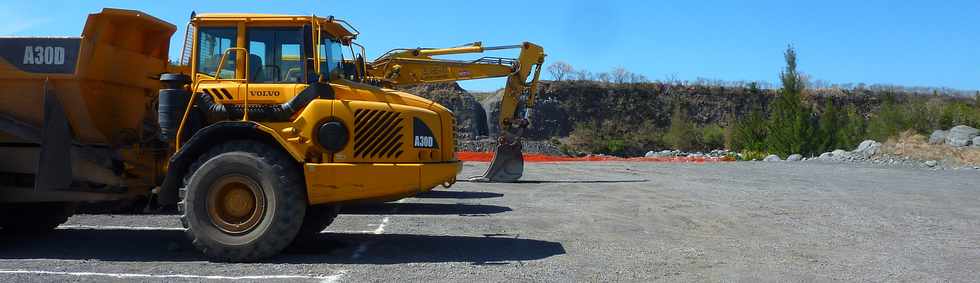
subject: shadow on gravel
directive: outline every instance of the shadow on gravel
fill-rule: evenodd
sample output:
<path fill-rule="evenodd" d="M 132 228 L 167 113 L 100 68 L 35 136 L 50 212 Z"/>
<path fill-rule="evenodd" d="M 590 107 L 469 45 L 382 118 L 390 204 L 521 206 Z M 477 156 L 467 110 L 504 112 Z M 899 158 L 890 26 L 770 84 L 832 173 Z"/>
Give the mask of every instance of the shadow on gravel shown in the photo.
<path fill-rule="evenodd" d="M 436 198 L 459 199 L 469 199 L 492 198 L 498 198 L 504 195 L 500 193 L 482 192 L 456 191 L 439 190 L 435 190 L 416 195 L 415 198 Z"/>
<path fill-rule="evenodd" d="M 494 264 L 509 261 L 521 261 L 536 260 L 566 253 L 561 243 L 540 240 L 515 238 L 511 235 L 492 235 L 481 237 L 396 234 L 349 234 L 323 233 L 318 241 L 313 244 L 296 249 L 278 259 L 290 263 L 328 262 L 333 263 L 364 264 L 434 263 L 439 262 L 466 262 L 476 264 Z M 368 247 L 360 254 L 353 256 L 362 245 Z"/>
<path fill-rule="evenodd" d="M 481 215 L 502 213 L 512 211 L 512 208 L 493 205 L 467 204 L 411 203 L 378 203 L 376 204 L 363 204 L 344 206 L 341 209 L 341 214 L 364 214 L 373 215 L 377 214 L 398 215 L 470 215 L 477 214 Z"/>
<path fill-rule="evenodd" d="M 640 179 L 636 180 L 519 180 L 513 183 L 539 184 L 552 183 L 560 183 L 573 184 L 582 183 L 586 184 L 595 183 L 638 183 L 647 182 L 650 180 L 644 179 Z"/>
<path fill-rule="evenodd" d="M 481 237 L 392 234 L 360 234 L 322 233 L 319 240 L 305 246 L 292 248 L 280 255 L 263 263 L 311 263 L 378 264 L 453 262 L 467 262 L 475 264 L 496 264 L 508 261 L 521 261 L 541 259 L 566 253 L 561 243 L 529 239 L 520 239 L 503 235 L 493 235 Z M 106 230 L 62 229 L 40 238 L 26 238 L 0 237 L 0 259 L 53 259 L 150 262 L 163 261 L 199 261 L 206 260 L 189 242 L 182 231 L 160 230 Z"/>
<path fill-rule="evenodd" d="M 197 261 L 202 260 L 202 255 L 193 248 L 183 231 L 165 230 L 101 230 L 79 229 L 58 229 L 46 235 L 33 237 L 7 235 L 0 237 L 0 258 L 9 259 L 92 259 L 108 261 Z"/>

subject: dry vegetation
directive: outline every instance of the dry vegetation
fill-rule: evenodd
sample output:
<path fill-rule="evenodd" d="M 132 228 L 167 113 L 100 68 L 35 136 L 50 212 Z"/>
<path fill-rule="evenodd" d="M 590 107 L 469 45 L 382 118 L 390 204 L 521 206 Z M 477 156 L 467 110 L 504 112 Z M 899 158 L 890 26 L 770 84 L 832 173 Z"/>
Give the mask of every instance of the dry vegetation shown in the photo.
<path fill-rule="evenodd" d="M 962 166 L 963 165 L 980 166 L 980 147 L 962 147 L 958 148 L 942 144 L 929 144 L 926 136 L 917 133 L 913 131 L 905 131 L 897 137 L 889 139 L 882 147 L 884 153 L 889 154 L 908 157 L 920 160 L 936 160 L 944 163 Z"/>

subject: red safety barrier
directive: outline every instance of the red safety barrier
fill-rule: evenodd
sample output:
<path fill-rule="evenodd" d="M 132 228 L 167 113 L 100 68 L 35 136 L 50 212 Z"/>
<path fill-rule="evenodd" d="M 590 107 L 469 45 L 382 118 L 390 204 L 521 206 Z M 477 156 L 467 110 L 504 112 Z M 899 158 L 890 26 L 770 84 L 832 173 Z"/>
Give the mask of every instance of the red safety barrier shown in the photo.
<path fill-rule="evenodd" d="M 528 153 L 524 153 L 523 157 L 526 162 L 577 162 L 600 161 L 619 161 L 642 162 L 667 162 L 690 163 L 721 162 L 735 161 L 732 157 L 640 157 L 628 158 L 600 155 L 591 155 L 582 157 L 555 156 L 540 154 Z M 458 159 L 462 161 L 487 162 L 491 161 L 494 152 L 471 152 L 466 151 L 462 152 L 457 152 Z"/>

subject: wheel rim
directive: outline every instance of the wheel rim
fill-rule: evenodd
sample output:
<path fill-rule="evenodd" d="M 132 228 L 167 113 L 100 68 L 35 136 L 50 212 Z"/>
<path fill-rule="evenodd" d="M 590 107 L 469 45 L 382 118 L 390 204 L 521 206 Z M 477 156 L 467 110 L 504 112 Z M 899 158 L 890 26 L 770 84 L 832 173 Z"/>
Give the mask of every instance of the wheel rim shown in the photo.
<path fill-rule="evenodd" d="M 264 214 L 266 207 L 265 197 L 259 184 L 249 177 L 242 175 L 235 174 L 221 177 L 208 189 L 208 210 L 211 221 L 221 231 L 231 234 L 240 234 L 249 232 L 257 226 Z"/>

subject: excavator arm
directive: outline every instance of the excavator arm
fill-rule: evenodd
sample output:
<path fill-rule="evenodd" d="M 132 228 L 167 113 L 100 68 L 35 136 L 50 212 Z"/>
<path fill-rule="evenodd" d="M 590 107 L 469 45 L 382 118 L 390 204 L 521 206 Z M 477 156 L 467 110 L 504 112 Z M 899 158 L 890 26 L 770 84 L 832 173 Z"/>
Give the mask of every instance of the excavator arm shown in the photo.
<path fill-rule="evenodd" d="M 436 49 L 427 48 L 397 49 L 388 52 L 366 66 L 367 80 L 375 82 L 387 87 L 394 87 L 490 78 L 507 77 L 507 82 L 499 105 L 500 115 L 498 122 L 501 130 L 496 151 L 490 166 L 484 174 L 473 179 L 479 181 L 508 182 L 516 181 L 522 176 L 523 168 L 522 145 L 523 132 L 528 124 L 527 110 L 523 116 L 517 115 L 522 101 L 528 110 L 534 106 L 538 82 L 545 55 L 542 47 L 528 42 L 518 45 L 485 47 L 479 42 L 456 47 Z M 520 55 L 516 58 L 484 57 L 470 61 L 440 59 L 433 56 L 481 53 L 486 51 L 507 49 L 520 49 Z"/>

